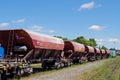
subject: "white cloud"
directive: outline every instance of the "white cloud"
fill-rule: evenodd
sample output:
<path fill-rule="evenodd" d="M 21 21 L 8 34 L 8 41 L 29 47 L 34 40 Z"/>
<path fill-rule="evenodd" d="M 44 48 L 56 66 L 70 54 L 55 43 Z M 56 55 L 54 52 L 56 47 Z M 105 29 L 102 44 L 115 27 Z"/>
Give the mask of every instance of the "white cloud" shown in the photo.
<path fill-rule="evenodd" d="M 106 39 L 99 38 L 101 39 L 95 39 L 96 43 L 97 41 L 98 46 L 103 44 L 105 40 Z"/>
<path fill-rule="evenodd" d="M 98 42 L 104 42 L 106 40 L 102 39 L 94 39 Z"/>
<path fill-rule="evenodd" d="M 0 27 L 5 27 L 9 25 L 9 23 L 0 23 Z"/>
<path fill-rule="evenodd" d="M 42 30 L 43 28 L 43 26 L 35 25 L 29 27 L 30 29 L 30 30 L 38 32 Z"/>
<path fill-rule="evenodd" d="M 51 33 L 52 33 L 56 32 L 53 30 L 48 31 Z"/>
<path fill-rule="evenodd" d="M 102 45 L 104 43 L 100 42 L 97 42 L 98 46 Z"/>
<path fill-rule="evenodd" d="M 14 23 L 22 23 L 26 20 L 24 19 L 18 19 L 20 20 L 11 21 Z"/>
<path fill-rule="evenodd" d="M 79 9 L 79 10 L 86 9 L 90 9 L 94 8 L 95 4 L 93 1 L 91 2 L 82 4 Z"/>
<path fill-rule="evenodd" d="M 116 38 L 111 38 L 107 41 L 112 42 L 120 42 L 120 40 Z"/>
<path fill-rule="evenodd" d="M 98 25 L 93 25 L 89 27 L 89 29 L 98 31 L 103 29 L 103 27 Z"/>

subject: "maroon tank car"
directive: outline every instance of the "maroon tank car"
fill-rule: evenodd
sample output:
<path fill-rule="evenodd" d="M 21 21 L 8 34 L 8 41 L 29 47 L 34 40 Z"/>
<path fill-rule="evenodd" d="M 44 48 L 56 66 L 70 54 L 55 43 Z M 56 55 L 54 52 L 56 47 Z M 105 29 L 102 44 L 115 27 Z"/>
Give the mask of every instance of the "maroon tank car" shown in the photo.
<path fill-rule="evenodd" d="M 94 61 L 95 59 L 95 51 L 93 47 L 89 46 L 87 46 L 85 45 L 86 56 L 85 54 L 86 58 L 87 56 L 88 61 Z"/>
<path fill-rule="evenodd" d="M 101 54 L 101 59 L 107 58 L 106 57 L 106 56 L 105 52 L 106 54 L 105 50 L 102 49 L 100 50 Z"/>
<path fill-rule="evenodd" d="M 57 38 L 42 34 L 34 33 L 36 32 L 26 31 L 30 36 L 32 38 L 32 42 L 35 49 L 34 52 L 33 56 L 32 54 L 33 59 L 37 59 L 35 58 L 39 57 L 43 59 L 47 59 L 45 60 L 52 58 L 50 59 L 55 58 L 60 58 L 61 52 L 63 51 L 64 47 L 64 43 L 62 39 Z"/>
<path fill-rule="evenodd" d="M 101 59 L 101 55 L 100 50 L 101 49 L 95 48 L 94 47 L 95 53 L 96 60 L 100 60 Z"/>
<path fill-rule="evenodd" d="M 59 60 L 59 59 L 61 55 L 61 53 L 64 48 L 64 43 L 62 39 L 60 39 L 46 35 L 40 34 L 26 30 L 20 29 L 16 29 L 12 30 L 0 30 L 0 42 L 3 47 L 4 47 L 5 51 L 5 57 L 6 59 L 11 58 L 16 59 L 14 58 L 19 58 L 19 55 L 22 59 L 22 60 L 26 61 L 31 60 L 29 61 L 36 60 L 42 60 L 42 61 L 44 65 L 44 66 L 51 64 L 49 65 L 54 65 L 53 61 L 55 60 Z M 49 64 L 46 63 L 49 62 Z"/>
<path fill-rule="evenodd" d="M 108 58 L 110 54 L 110 51 L 109 50 L 105 50 L 106 58 Z"/>
<path fill-rule="evenodd" d="M 65 45 L 64 50 L 64 55 L 66 59 L 72 61 L 70 62 L 76 63 L 81 62 L 81 58 L 84 54 L 83 53 L 85 52 L 85 48 L 84 45 L 76 42 L 68 41 L 64 41 Z"/>

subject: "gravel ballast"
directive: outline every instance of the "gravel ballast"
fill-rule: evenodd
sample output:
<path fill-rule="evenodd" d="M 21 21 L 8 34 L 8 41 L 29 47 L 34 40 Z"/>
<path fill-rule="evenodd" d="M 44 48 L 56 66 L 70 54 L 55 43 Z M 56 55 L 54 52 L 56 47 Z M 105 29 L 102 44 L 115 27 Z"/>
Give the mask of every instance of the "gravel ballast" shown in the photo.
<path fill-rule="evenodd" d="M 68 68 L 62 69 L 54 72 L 48 73 L 50 74 L 45 74 L 41 75 L 33 76 L 26 80 L 76 80 L 77 76 L 78 77 L 85 72 L 87 72 L 93 70 L 93 69 L 98 67 L 103 64 L 105 64 L 103 63 L 107 60 L 99 60 L 101 61 L 89 62 L 89 63 L 76 66 Z"/>

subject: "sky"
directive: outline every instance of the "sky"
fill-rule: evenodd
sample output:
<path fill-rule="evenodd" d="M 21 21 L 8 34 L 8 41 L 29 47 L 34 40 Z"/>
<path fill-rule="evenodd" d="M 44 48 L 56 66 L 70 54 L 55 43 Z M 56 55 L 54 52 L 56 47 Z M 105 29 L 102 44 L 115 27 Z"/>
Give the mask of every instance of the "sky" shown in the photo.
<path fill-rule="evenodd" d="M 71 40 L 77 38 L 75 37 L 83 36 L 87 39 L 92 38 L 94 38 L 99 46 L 105 45 L 109 50 L 109 48 L 113 48 L 120 49 L 120 31 L 119 33 L 120 27 L 120 0 L 0 0 L 0 30 L 7 29 L 25 29 L 40 33 L 45 34 L 52 36 L 59 36 L 66 37 Z"/>

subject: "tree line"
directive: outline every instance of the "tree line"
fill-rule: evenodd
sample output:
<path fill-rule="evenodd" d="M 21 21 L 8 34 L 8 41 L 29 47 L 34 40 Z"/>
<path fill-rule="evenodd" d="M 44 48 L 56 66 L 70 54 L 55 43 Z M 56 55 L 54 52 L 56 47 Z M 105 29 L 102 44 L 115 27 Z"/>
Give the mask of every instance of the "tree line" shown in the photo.
<path fill-rule="evenodd" d="M 72 40 L 69 41 L 72 41 L 77 42 L 82 44 L 94 47 L 98 47 L 96 48 L 107 50 L 107 48 L 103 45 L 104 46 L 99 46 L 96 42 L 94 38 L 91 38 L 87 39 L 83 36 L 80 36 Z M 60 38 L 64 40 L 69 40 L 69 39 L 64 37 L 58 36 L 53 36 L 59 38 Z"/>

